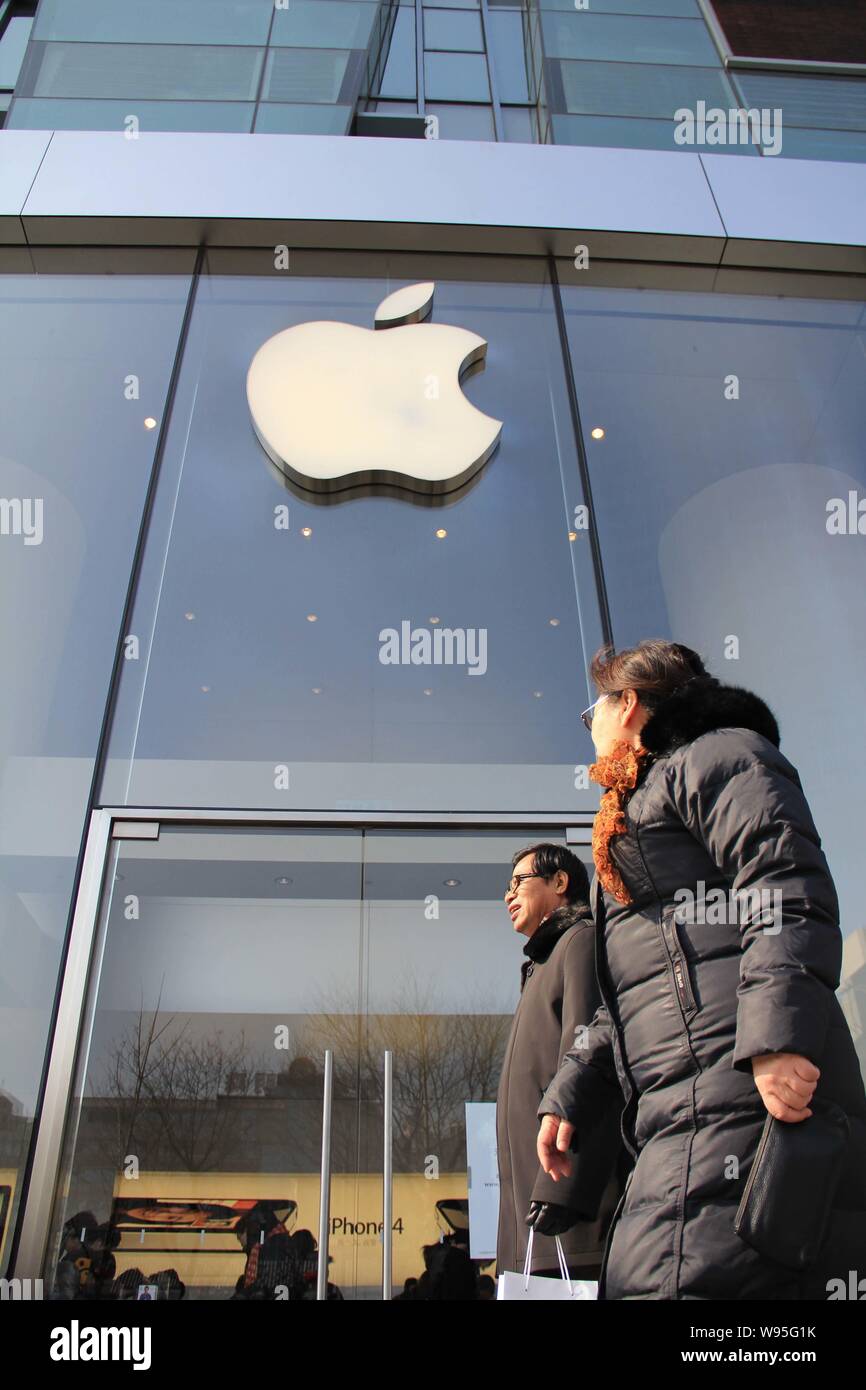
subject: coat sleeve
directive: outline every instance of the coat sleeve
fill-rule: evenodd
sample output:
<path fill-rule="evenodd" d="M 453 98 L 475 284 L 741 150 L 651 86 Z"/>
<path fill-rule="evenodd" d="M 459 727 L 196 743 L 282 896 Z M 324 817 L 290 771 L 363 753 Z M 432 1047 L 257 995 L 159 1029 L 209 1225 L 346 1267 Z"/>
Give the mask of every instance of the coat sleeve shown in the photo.
<path fill-rule="evenodd" d="M 583 1219 L 594 1220 L 604 1192 L 613 1174 L 621 1142 L 619 1123 L 623 1099 L 616 1077 L 611 1052 L 609 1064 L 613 1075 L 613 1088 L 606 1081 L 595 1121 L 589 1124 L 589 1116 L 585 1114 L 570 1175 L 554 1182 L 539 1165 L 530 1200 L 547 1201 L 579 1211 Z M 572 1069 L 569 1058 L 576 1054 L 585 1059 L 588 1049 L 581 1044 L 595 1030 L 596 1057 L 600 1062 L 602 1049 L 609 1046 L 609 1037 L 603 1042 L 603 1029 L 607 1014 L 597 1007 L 599 996 L 595 968 L 595 937 L 593 927 L 575 933 L 566 946 L 563 959 L 561 1034 L 559 1069 L 539 1107 L 539 1113 L 562 1113 L 551 1094 L 552 1087 L 564 1076 L 563 1087 L 568 1087 Z"/>
<path fill-rule="evenodd" d="M 837 892 L 796 770 L 765 740 L 763 750 L 755 750 L 754 737 L 729 728 L 702 736 L 690 746 L 675 775 L 673 790 L 680 817 L 729 881 L 731 897 L 736 905 L 741 946 L 733 1068 L 752 1074 L 751 1057 L 776 1052 L 796 1052 L 820 1067 L 834 992 L 839 986 L 842 951 Z"/>

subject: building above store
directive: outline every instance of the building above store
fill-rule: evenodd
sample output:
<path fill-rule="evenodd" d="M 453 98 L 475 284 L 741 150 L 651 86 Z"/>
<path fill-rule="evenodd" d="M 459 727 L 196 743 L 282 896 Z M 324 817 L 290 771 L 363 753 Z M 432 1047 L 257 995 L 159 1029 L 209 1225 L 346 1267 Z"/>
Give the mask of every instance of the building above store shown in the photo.
<path fill-rule="evenodd" d="M 24 253 L 45 246 L 112 246 L 305 247 L 539 255 L 613 259 L 861 273 L 866 269 L 866 168 L 824 161 L 732 160 L 725 156 L 595 148 L 279 135 L 256 138 L 223 133 L 142 133 L 130 140 L 120 132 L 0 130 L 0 240 Z"/>

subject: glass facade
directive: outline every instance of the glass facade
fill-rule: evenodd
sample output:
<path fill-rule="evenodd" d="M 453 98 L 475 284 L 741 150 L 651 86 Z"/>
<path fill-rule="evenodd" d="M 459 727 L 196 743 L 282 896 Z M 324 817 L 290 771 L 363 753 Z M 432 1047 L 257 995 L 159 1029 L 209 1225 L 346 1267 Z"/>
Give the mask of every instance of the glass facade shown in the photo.
<path fill-rule="evenodd" d="M 574 770 L 592 754 L 588 737 L 574 730 L 573 710 L 588 703 L 585 664 L 602 636 L 579 464 L 552 294 L 543 266 L 529 282 L 475 282 L 469 261 L 456 279 L 452 259 L 416 258 L 417 279 L 435 278 L 433 322 L 477 332 L 489 343 L 485 368 L 464 385 L 473 406 L 504 425 L 496 453 L 468 484 L 441 497 L 364 495 L 361 488 L 322 497 L 288 482 L 265 453 L 253 429 L 242 385 L 257 348 L 278 332 L 309 321 L 335 320 L 371 333 L 376 306 L 398 285 L 393 257 L 369 255 L 364 279 L 352 254 L 316 258 L 328 273 L 304 273 L 314 259 L 293 252 L 293 275 L 204 276 L 199 285 L 131 628 L 139 654 L 124 665 L 102 796 L 104 804 L 504 812 L 572 812 L 596 804 Z M 397 389 L 378 417 L 356 427 L 391 429 L 409 407 Z M 330 410 L 338 406 L 341 374 L 352 362 L 321 363 L 334 373 Z M 449 370 L 430 347 L 429 372 Z M 404 258 L 399 282 L 412 277 L 412 258 Z M 399 652 L 387 649 L 391 632 L 399 635 Z M 458 389 L 445 379 L 442 396 Z"/>
<path fill-rule="evenodd" d="M 243 1216 L 265 1202 L 298 1232 L 315 1231 L 324 1053 L 334 1054 L 332 1282 L 347 1298 L 379 1297 L 384 1052 L 394 1054 L 394 1282 L 419 1274 L 420 1247 L 467 1220 L 466 1103 L 492 1101 L 521 960 L 500 900 L 511 855 L 520 845 L 582 827 L 584 857 L 598 790 L 585 777 L 593 748 L 576 715 L 589 700 L 587 659 L 607 634 L 620 646 L 652 634 L 693 644 L 722 679 L 759 690 L 780 718 L 784 750 L 799 769 L 839 890 L 846 957 L 840 995 L 865 1067 L 866 974 L 850 752 L 860 739 L 856 703 L 827 695 L 862 687 L 864 438 L 866 426 L 866 308 L 841 277 L 741 277 L 736 292 L 693 287 L 693 272 L 608 265 L 586 282 L 568 261 L 384 254 L 296 253 L 291 280 L 268 269 L 265 252 L 210 252 L 199 276 L 7 275 L 2 282 L 11 334 L 4 371 L 3 649 L 21 654 L 4 689 L 2 1163 L 4 1262 L 9 1255 L 90 809 L 112 807 L 133 825 L 109 844 L 64 1130 L 62 1167 L 45 1274 L 67 1298 L 82 1228 L 89 1260 L 110 1227 L 114 1265 L 105 1297 L 151 1283 L 164 1297 L 230 1298 L 247 1271 Z M 487 356 L 461 383 L 468 401 L 503 427 L 497 448 L 469 481 L 438 497 L 376 482 L 323 494 L 287 480 L 254 432 L 245 387 L 252 357 L 271 336 L 314 322 L 370 330 L 377 306 L 398 287 L 434 282 L 432 322 L 482 336 Z M 136 830 L 136 817 L 160 825 L 156 839 Z"/>
<path fill-rule="evenodd" d="M 0 97 L 7 72 L 7 126 L 20 129 L 122 129 L 207 131 L 352 134 L 357 113 L 398 118 L 381 131 L 419 138 L 512 141 L 585 145 L 861 162 L 866 159 L 866 88 L 857 18 L 841 10 L 832 21 L 850 36 L 828 49 L 817 6 L 805 6 L 801 29 L 779 31 L 779 53 L 772 53 L 772 26 L 764 25 L 757 58 L 730 52 L 713 7 L 694 0 L 472 0 L 296 0 L 283 5 L 267 0 L 157 0 L 145 7 L 118 0 L 41 0 L 35 19 L 16 14 L 0 37 Z M 798 55 L 826 59 L 799 70 L 791 55 L 793 41 Z M 730 112 L 753 112 L 743 133 Z M 750 7 L 740 5 L 733 18 L 740 25 Z M 844 61 L 826 61 L 844 49 Z"/>
<path fill-rule="evenodd" d="M 143 273 L 139 276 L 0 276 L 3 324 L 0 412 L 4 427 L 0 473 L 0 637 L 5 664 L 0 696 L 0 877 L 2 951 L 0 1009 L 0 1234 L 4 1264 L 18 1207 L 19 1183 L 36 1111 L 78 862 L 137 541 L 191 277 Z"/>

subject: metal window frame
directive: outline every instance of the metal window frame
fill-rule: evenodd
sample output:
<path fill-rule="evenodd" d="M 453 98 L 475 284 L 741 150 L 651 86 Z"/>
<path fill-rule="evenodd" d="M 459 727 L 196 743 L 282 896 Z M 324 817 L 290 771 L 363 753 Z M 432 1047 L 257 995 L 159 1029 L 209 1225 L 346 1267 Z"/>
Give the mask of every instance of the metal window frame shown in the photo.
<path fill-rule="evenodd" d="M 515 815 L 427 813 L 416 816 L 377 812 L 339 815 L 298 811 L 272 812 L 131 807 L 100 807 L 91 812 L 80 879 L 74 905 L 68 953 L 63 973 L 42 1101 L 37 1113 L 30 1169 L 24 1179 L 10 1262 L 11 1277 L 44 1278 L 76 1069 L 91 993 L 107 875 L 113 843 L 136 838 L 155 840 L 154 823 L 197 828 L 206 826 L 241 827 L 375 830 L 389 828 L 423 831 L 471 829 L 488 830 L 542 827 L 565 835 L 567 844 L 590 844 L 593 815 Z M 389 1159 L 383 1172 L 386 1213 L 390 1208 L 392 1174 Z M 386 1250 L 383 1268 L 383 1288 L 390 1283 L 390 1258 Z"/>

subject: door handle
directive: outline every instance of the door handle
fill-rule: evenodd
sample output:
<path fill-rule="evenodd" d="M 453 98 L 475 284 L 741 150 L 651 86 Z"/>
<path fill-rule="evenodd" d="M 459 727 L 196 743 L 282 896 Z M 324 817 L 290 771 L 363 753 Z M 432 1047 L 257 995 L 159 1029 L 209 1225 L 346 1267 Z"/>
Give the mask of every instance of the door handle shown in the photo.
<path fill-rule="evenodd" d="M 387 1049 L 384 1054 L 384 1100 L 383 1113 L 384 1117 L 383 1150 L 384 1157 L 383 1170 L 383 1227 L 382 1296 L 383 1300 L 390 1300 L 392 1296 L 393 1156 L 392 1150 L 393 1130 L 393 1052 Z"/>
<path fill-rule="evenodd" d="M 333 1051 L 327 1048 L 324 1055 L 325 1060 L 323 1099 L 320 1203 L 317 1282 L 317 1301 L 327 1299 L 330 1214 L 330 1170 L 331 1124 L 333 1080 Z"/>

